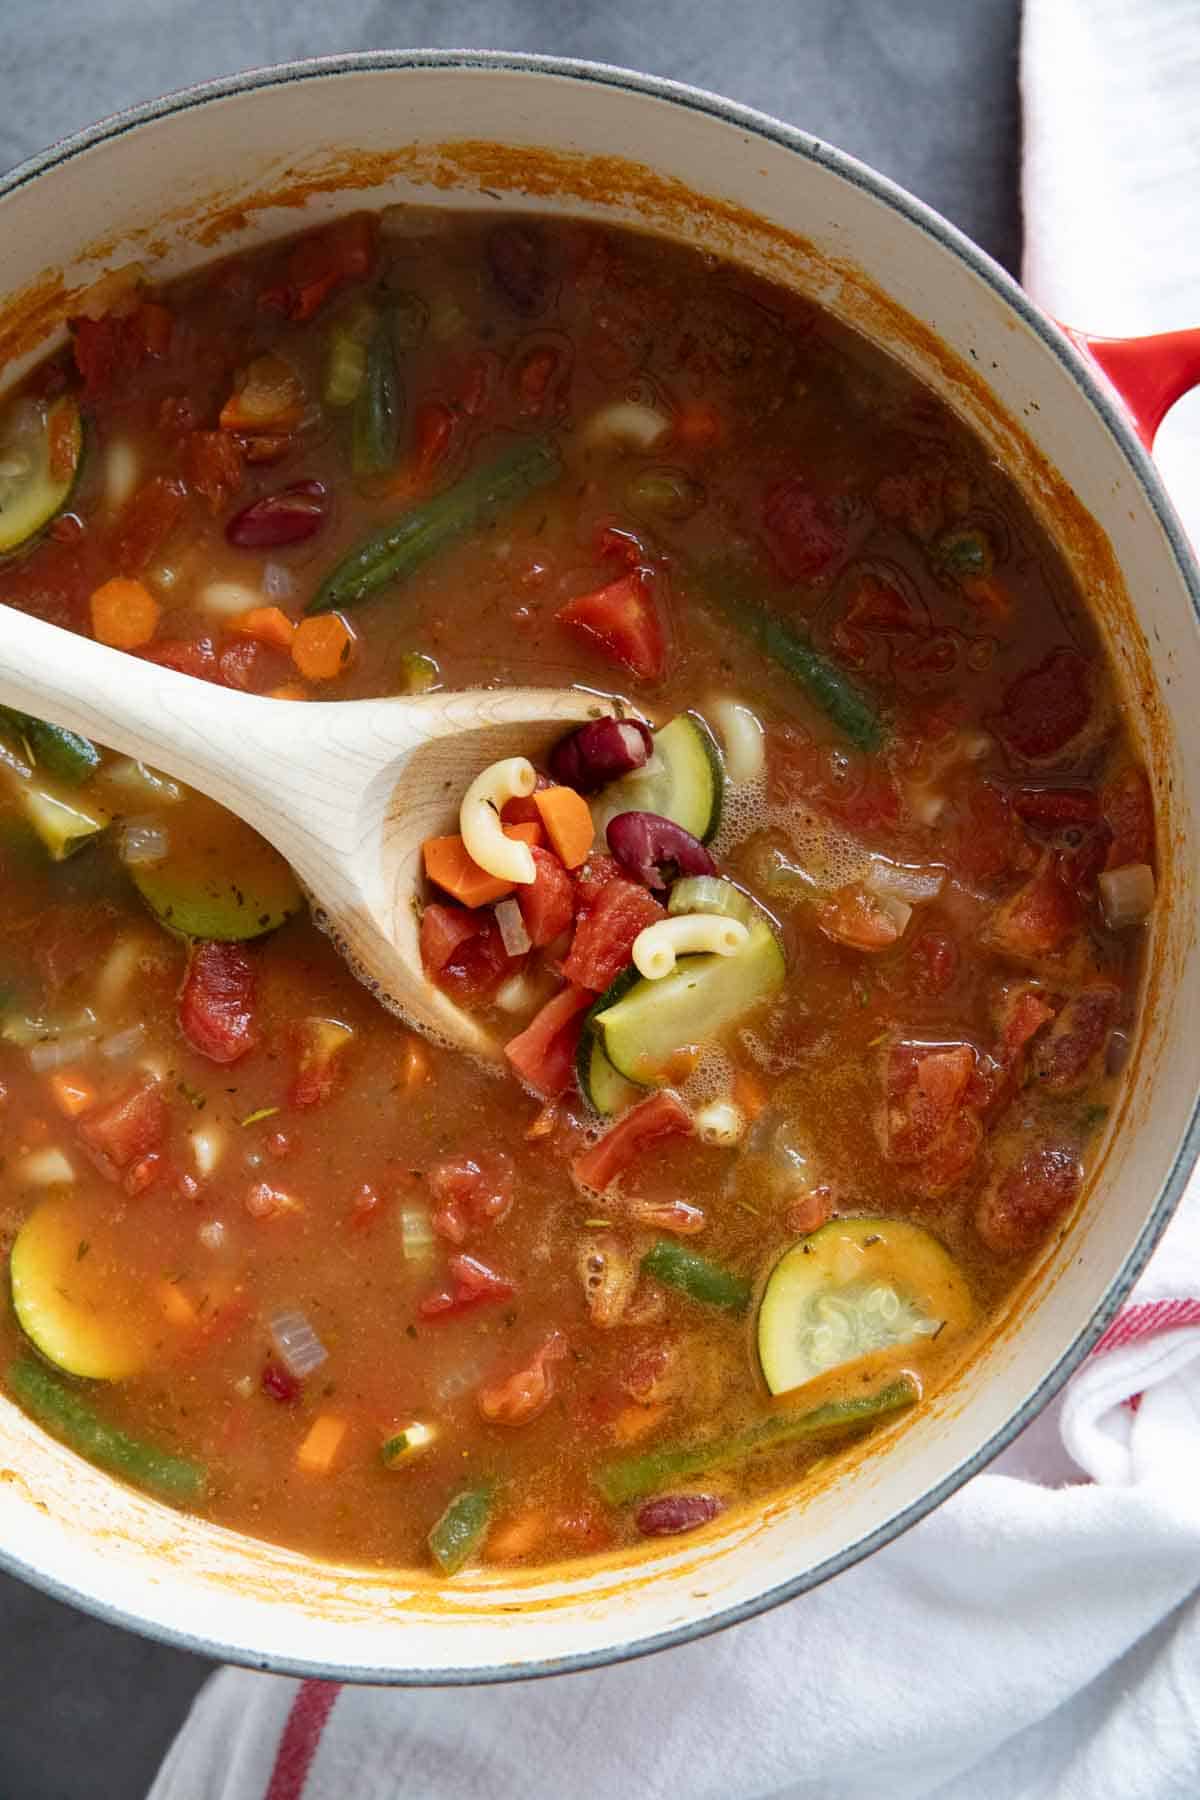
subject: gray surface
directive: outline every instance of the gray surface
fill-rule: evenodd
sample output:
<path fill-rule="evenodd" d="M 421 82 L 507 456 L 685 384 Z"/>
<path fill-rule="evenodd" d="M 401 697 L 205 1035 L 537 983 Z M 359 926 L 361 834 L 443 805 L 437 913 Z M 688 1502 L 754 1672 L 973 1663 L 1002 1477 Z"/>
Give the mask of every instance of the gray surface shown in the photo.
<path fill-rule="evenodd" d="M 287 58 L 404 44 L 531 50 L 614 62 L 715 89 L 822 136 L 892 176 L 945 213 L 1011 269 L 1021 248 L 1017 188 L 1018 122 L 1015 64 L 1019 0 L 758 0 L 739 7 L 624 0 L 619 4 L 534 0 L 328 6 L 315 0 L 261 1 L 246 18 L 229 6 L 179 0 L 85 0 L 73 9 L 0 0 L 0 167 L 6 167 L 95 118 L 191 82 Z M 0 1576 L 0 1800 L 139 1800 L 208 1665 L 109 1628 Z"/>

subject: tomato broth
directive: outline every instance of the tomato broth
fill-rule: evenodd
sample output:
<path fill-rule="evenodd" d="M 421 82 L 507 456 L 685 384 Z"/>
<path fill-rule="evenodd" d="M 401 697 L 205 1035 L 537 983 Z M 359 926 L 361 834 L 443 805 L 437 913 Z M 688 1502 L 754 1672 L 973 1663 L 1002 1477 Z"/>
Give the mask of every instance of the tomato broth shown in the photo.
<path fill-rule="evenodd" d="M 352 217 L 154 289 L 136 269 L 105 277 L 57 353 L 10 394 L 0 418 L 0 599 L 136 656 L 283 704 L 526 683 L 594 690 L 598 716 L 542 760 L 486 769 L 426 849 L 420 942 L 427 974 L 507 1046 L 497 1070 L 420 1037 L 375 1005 L 310 921 L 290 870 L 245 826 L 163 776 L 21 714 L 0 715 L 0 1042 L 9 1295 L 0 1319 L 6 1391 L 84 1456 L 217 1522 L 320 1555 L 449 1575 L 475 1562 L 534 1564 L 690 1530 L 786 1486 L 866 1432 L 915 1416 L 1006 1308 L 1033 1259 L 1077 1206 L 1136 1022 L 1144 927 L 1154 903 L 1152 802 L 1087 600 L 1004 470 L 934 394 L 815 305 L 700 251 L 592 224 L 400 209 Z"/>

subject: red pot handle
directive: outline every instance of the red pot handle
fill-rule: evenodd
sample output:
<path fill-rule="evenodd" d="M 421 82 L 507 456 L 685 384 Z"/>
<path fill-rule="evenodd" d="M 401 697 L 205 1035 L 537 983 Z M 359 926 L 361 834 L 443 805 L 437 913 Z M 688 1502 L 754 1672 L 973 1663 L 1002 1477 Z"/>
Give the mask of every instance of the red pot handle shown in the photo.
<path fill-rule="evenodd" d="M 1151 450 L 1160 423 L 1177 400 L 1200 383 L 1200 329 L 1188 329 L 1136 338 L 1107 338 L 1091 336 L 1069 327 L 1062 327 L 1069 338 L 1082 353 L 1097 365 L 1115 388 L 1131 414 L 1137 432 L 1146 448 Z"/>

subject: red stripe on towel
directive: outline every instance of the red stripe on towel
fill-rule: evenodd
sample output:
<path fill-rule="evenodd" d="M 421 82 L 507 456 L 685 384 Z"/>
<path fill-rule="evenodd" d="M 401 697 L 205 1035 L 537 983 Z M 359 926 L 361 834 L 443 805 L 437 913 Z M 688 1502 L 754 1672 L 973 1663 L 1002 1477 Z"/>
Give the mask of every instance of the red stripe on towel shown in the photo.
<path fill-rule="evenodd" d="M 303 1791 L 331 1710 L 341 1690 L 341 1684 L 304 1679 L 300 1684 L 281 1737 L 271 1778 L 264 1800 L 302 1800 Z"/>
<path fill-rule="evenodd" d="M 1098 1341 L 1092 1354 L 1116 1349 L 1171 1330 L 1200 1326 L 1200 1299 L 1188 1298 L 1143 1303 L 1124 1308 Z"/>

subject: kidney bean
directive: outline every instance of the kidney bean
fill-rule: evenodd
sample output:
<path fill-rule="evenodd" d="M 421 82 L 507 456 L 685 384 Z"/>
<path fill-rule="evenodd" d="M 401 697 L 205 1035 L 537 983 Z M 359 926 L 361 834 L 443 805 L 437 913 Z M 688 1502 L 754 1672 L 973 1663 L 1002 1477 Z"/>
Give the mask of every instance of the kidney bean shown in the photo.
<path fill-rule="evenodd" d="M 487 260 L 494 281 L 515 311 L 525 316 L 532 316 L 542 311 L 548 298 L 551 278 L 545 240 L 539 229 L 531 224 L 507 224 L 496 227 L 489 235 L 487 242 Z"/>
<path fill-rule="evenodd" d="M 226 526 L 226 535 L 228 543 L 241 548 L 274 548 L 298 543 L 313 537 L 325 523 L 325 486 L 316 480 L 293 484 L 242 509 Z"/>
<path fill-rule="evenodd" d="M 638 1530 L 645 1536 L 664 1536 L 687 1532 L 709 1522 L 722 1511 L 722 1502 L 713 1495 L 693 1494 L 689 1495 L 668 1495 L 646 1502 L 638 1508 L 635 1519 Z"/>
<path fill-rule="evenodd" d="M 283 1403 L 288 1403 L 298 1398 L 300 1391 L 300 1381 L 281 1363 L 270 1361 L 263 1366 L 260 1379 L 263 1392 L 274 1400 Z"/>
<path fill-rule="evenodd" d="M 604 718 L 584 725 L 559 742 L 550 753 L 549 766 L 554 780 L 583 794 L 591 793 L 610 782 L 643 766 L 651 753 L 653 741 L 649 727 L 641 721 Z"/>
<path fill-rule="evenodd" d="M 669 820 L 650 812 L 632 811 L 615 816 L 607 826 L 607 841 L 612 854 L 627 874 L 652 890 L 664 890 L 676 876 L 715 875 L 717 865 L 703 844 L 685 829 Z M 672 867 L 675 873 L 669 875 L 665 872 Z"/>

